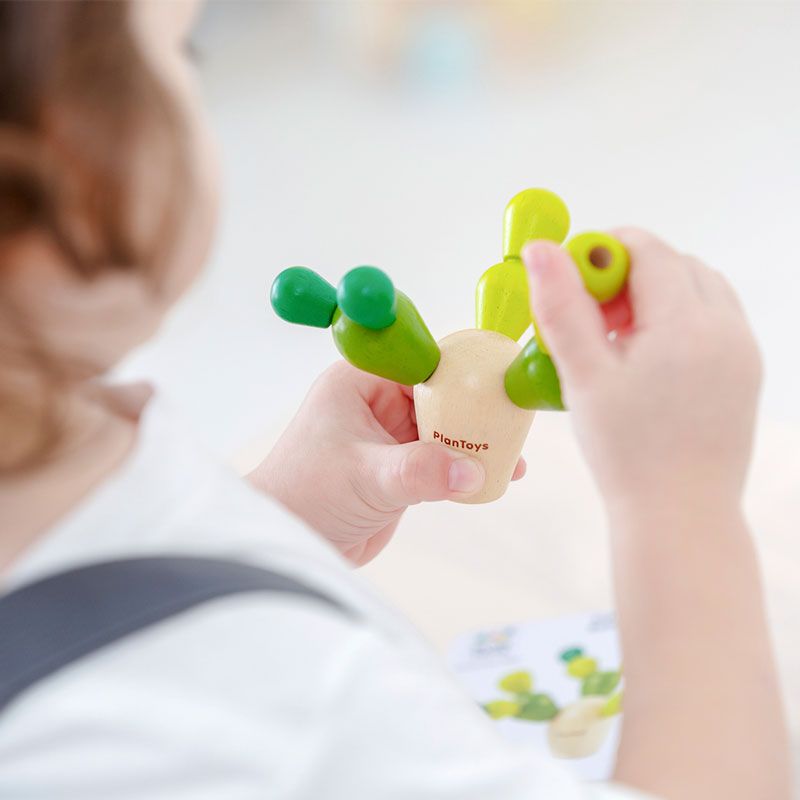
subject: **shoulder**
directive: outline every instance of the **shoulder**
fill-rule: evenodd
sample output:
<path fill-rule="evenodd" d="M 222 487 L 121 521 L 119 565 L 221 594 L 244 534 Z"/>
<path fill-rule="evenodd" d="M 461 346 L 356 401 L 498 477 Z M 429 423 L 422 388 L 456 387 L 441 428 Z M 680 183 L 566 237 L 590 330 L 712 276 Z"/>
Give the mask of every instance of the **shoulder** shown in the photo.
<path fill-rule="evenodd" d="M 174 617 L 80 661 L 42 682 L 6 710 L 0 735 L 0 794 L 7 796 L 53 797 L 65 787 L 88 786 L 83 798 L 116 797 L 124 785 L 132 796 L 173 797 L 170 787 L 185 789 L 213 779 L 215 774 L 247 775 L 252 786 L 265 786 L 299 761 L 289 751 L 309 751 L 332 699 L 331 675 L 339 674 L 357 649 L 364 630 L 350 617 L 315 600 L 251 595 L 217 600 Z M 164 784 L 164 795 L 152 791 L 154 775 Z"/>

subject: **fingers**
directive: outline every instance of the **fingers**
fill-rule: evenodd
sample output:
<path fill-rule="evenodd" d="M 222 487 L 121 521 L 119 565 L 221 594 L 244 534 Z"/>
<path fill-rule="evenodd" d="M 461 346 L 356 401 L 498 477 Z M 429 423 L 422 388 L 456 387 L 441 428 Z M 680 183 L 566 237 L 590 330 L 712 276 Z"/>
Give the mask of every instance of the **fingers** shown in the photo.
<path fill-rule="evenodd" d="M 632 326 L 632 314 L 630 306 L 630 301 L 626 287 L 622 292 L 616 297 L 600 306 L 604 318 L 606 330 L 609 331 L 626 332 Z"/>
<path fill-rule="evenodd" d="M 525 246 L 522 254 L 528 273 L 532 310 L 542 335 L 563 379 L 568 383 L 579 380 L 605 365 L 613 356 L 613 351 L 608 342 L 603 316 L 598 305 L 585 289 L 578 271 L 569 255 L 554 243 L 543 241 L 534 241 Z"/>
<path fill-rule="evenodd" d="M 525 476 L 527 469 L 527 465 L 525 459 L 521 456 L 517 463 L 511 479 L 513 481 L 519 480 Z"/>
<path fill-rule="evenodd" d="M 363 471 L 366 481 L 371 484 L 374 504 L 397 508 L 425 501 L 433 501 L 449 499 L 460 499 L 481 489 L 485 479 L 484 467 L 478 460 L 458 453 L 442 445 L 417 441 L 401 445 L 370 445 L 365 452 Z"/>
<path fill-rule="evenodd" d="M 628 248 L 631 264 L 629 290 L 631 305 L 637 328 L 646 327 L 654 322 L 668 320 L 673 323 L 676 317 L 688 308 L 700 303 L 718 306 L 729 306 L 741 311 L 741 303 L 735 291 L 723 275 L 695 258 L 678 252 L 650 233 L 634 228 L 620 228 L 611 232 Z"/>
<path fill-rule="evenodd" d="M 698 299 L 697 288 L 686 260 L 677 252 L 652 234 L 635 228 L 620 228 L 611 232 L 626 246 L 630 259 L 630 273 L 628 281 L 629 298 L 636 327 L 640 329 L 666 319 L 671 319 L 684 308 Z"/>
<path fill-rule="evenodd" d="M 686 256 L 686 260 L 699 292 L 703 300 L 710 305 L 731 307 L 737 310 L 742 311 L 741 302 L 736 292 L 723 274 L 709 267 L 694 257 Z"/>

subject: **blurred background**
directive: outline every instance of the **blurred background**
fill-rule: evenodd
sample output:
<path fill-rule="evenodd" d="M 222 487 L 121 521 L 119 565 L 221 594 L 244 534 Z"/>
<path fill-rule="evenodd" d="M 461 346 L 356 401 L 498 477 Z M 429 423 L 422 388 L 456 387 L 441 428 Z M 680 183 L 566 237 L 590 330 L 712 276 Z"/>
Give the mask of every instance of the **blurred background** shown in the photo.
<path fill-rule="evenodd" d="M 155 340 L 124 364 L 123 376 L 152 378 L 210 444 L 243 470 L 260 459 L 297 407 L 313 377 L 337 356 L 328 332 L 286 326 L 269 311 L 267 299 L 271 280 L 286 265 L 307 264 L 335 283 L 352 265 L 378 264 L 412 297 L 437 338 L 473 324 L 473 291 L 480 273 L 499 259 L 503 205 L 520 189 L 542 185 L 562 195 L 572 212 L 573 231 L 631 223 L 646 227 L 723 270 L 741 293 L 763 348 L 767 370 L 762 419 L 747 505 L 762 552 L 772 619 L 795 733 L 800 727 L 800 387 L 796 349 L 800 285 L 797 238 L 800 203 L 800 4 L 763 2 L 338 2 L 224 2 L 208 3 L 198 24 L 199 72 L 222 148 L 225 202 L 210 268 Z M 539 414 L 526 447 L 530 475 L 497 504 L 481 507 L 442 505 L 411 509 L 389 551 L 363 572 L 442 649 L 463 629 L 612 606 L 602 510 L 570 435 L 567 415 Z"/>

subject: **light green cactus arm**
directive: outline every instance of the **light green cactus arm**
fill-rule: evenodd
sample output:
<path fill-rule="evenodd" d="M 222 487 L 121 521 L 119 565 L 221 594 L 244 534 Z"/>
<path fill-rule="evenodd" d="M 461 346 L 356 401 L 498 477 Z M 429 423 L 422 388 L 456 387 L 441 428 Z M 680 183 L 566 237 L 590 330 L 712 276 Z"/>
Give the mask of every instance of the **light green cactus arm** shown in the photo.
<path fill-rule="evenodd" d="M 510 400 L 519 407 L 530 410 L 564 410 L 559 378 L 551 358 L 542 351 L 536 339 L 532 338 L 507 368 L 504 378 L 505 391 Z"/>
<path fill-rule="evenodd" d="M 533 677 L 528 671 L 518 671 L 504 676 L 498 682 L 498 687 L 502 690 L 514 694 L 529 694 L 533 689 Z"/>
<path fill-rule="evenodd" d="M 604 706 L 600 710 L 600 716 L 605 717 L 611 717 L 622 713 L 623 697 L 623 692 L 620 691 L 610 696 Z"/>
<path fill-rule="evenodd" d="M 614 237 L 603 232 L 589 231 L 575 236 L 566 243 L 565 248 L 577 266 L 587 291 L 601 304 L 610 301 L 621 292 L 627 280 L 629 269 L 629 255 L 622 243 Z"/>
<path fill-rule="evenodd" d="M 520 712 L 520 706 L 517 702 L 508 700 L 494 700 L 483 704 L 483 708 L 490 717 L 495 720 L 515 716 Z"/>
<path fill-rule="evenodd" d="M 601 304 L 608 302 L 620 294 L 626 283 L 629 272 L 629 256 L 625 247 L 615 237 L 602 232 L 590 231 L 573 236 L 564 246 L 578 269 L 587 291 Z M 532 321 L 537 342 L 544 353 L 550 354 L 534 316 Z"/>
<path fill-rule="evenodd" d="M 561 653 L 560 658 L 566 665 L 568 675 L 581 680 L 581 692 L 582 696 L 606 695 L 610 694 L 618 687 L 622 674 L 622 669 L 610 671 L 599 671 L 596 659 L 586 656 L 583 650 L 578 647 L 573 647 Z"/>
<path fill-rule="evenodd" d="M 522 246 L 531 239 L 545 239 L 562 243 L 569 229 L 569 213 L 561 198 L 546 189 L 527 189 L 514 196 L 507 205 L 504 216 L 503 261 L 491 267 L 481 276 L 476 289 L 476 328 L 500 332 L 515 340 L 519 339 L 532 322 L 530 309 L 527 278 L 524 267 L 520 259 Z"/>
<path fill-rule="evenodd" d="M 511 258 L 520 259 L 523 246 L 533 239 L 545 239 L 560 244 L 566 239 L 570 225 L 570 217 L 568 209 L 562 199 L 551 191 L 540 188 L 522 190 L 508 202 L 504 213 L 503 236 L 503 260 Z"/>
<path fill-rule="evenodd" d="M 512 363 L 505 374 L 505 386 L 507 395 L 519 407 L 530 409 L 564 410 L 559 378 L 542 335 L 535 318 L 531 316 L 535 336 Z M 627 251 L 619 241 L 610 235 L 599 232 L 587 232 L 573 237 L 565 246 L 576 265 L 588 292 L 601 304 L 616 298 L 624 288 L 629 272 L 629 259 Z"/>

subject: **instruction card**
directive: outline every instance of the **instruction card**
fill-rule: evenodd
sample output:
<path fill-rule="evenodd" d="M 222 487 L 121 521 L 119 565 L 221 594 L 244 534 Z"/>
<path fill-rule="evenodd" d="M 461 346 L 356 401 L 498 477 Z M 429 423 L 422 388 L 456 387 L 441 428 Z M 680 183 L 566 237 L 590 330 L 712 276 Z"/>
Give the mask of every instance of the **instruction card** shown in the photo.
<path fill-rule="evenodd" d="M 449 655 L 449 663 L 456 676 L 509 740 L 557 759 L 585 780 L 604 780 L 610 777 L 618 742 L 622 704 L 622 675 L 619 646 L 614 615 L 610 613 L 591 613 L 511 625 L 464 634 L 454 642 Z"/>

